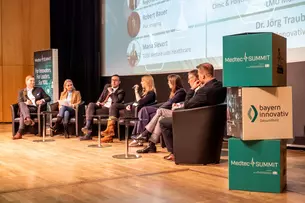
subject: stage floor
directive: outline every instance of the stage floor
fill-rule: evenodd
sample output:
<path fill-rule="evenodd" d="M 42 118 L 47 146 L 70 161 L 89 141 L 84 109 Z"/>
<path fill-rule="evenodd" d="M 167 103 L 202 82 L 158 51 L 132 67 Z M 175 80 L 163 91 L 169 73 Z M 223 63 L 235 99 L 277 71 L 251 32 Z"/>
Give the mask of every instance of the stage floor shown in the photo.
<path fill-rule="evenodd" d="M 228 190 L 228 183 L 227 150 L 224 149 L 221 163 L 217 165 L 199 166 L 176 165 L 172 162 L 164 160 L 163 156 L 168 154 L 165 149 L 158 146 L 158 154 L 144 154 L 142 158 L 134 160 L 120 160 L 112 158 L 112 155 L 124 153 L 124 143 L 117 140 L 112 143 L 112 147 L 99 149 L 95 148 L 88 148 L 87 145 L 96 143 L 96 138 L 92 141 L 80 141 L 74 137 L 67 139 L 61 136 L 54 137 L 55 142 L 41 143 L 32 142 L 32 140 L 41 138 L 31 135 L 27 135 L 21 140 L 12 141 L 11 136 L 11 125 L 0 125 L 0 203 L 31 203 L 67 202 L 88 203 L 100 202 L 107 203 L 147 203 L 152 202 L 156 203 L 175 202 L 187 203 L 194 202 L 266 202 L 270 203 L 293 202 L 305 203 L 305 151 L 293 150 L 288 150 L 288 186 L 286 192 L 281 194 L 259 193 Z M 131 148 L 131 152 L 135 152 L 139 148 Z"/>

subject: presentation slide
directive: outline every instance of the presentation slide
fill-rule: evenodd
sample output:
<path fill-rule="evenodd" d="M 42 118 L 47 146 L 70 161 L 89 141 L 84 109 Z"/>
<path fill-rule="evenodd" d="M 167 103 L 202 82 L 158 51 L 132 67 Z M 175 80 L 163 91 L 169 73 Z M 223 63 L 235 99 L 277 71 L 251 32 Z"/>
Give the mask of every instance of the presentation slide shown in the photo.
<path fill-rule="evenodd" d="M 114 0 L 105 0 L 101 7 L 103 13 L 102 22 L 103 43 L 101 44 L 103 52 L 102 56 L 103 62 L 102 75 L 107 76 L 114 74 L 125 75 L 150 74 L 178 72 L 184 72 L 193 69 L 200 63 L 211 62 L 217 70 L 222 68 L 222 36 L 251 32 L 272 32 L 287 38 L 288 51 L 287 56 L 288 62 L 305 61 L 305 11 L 305 0 Z"/>

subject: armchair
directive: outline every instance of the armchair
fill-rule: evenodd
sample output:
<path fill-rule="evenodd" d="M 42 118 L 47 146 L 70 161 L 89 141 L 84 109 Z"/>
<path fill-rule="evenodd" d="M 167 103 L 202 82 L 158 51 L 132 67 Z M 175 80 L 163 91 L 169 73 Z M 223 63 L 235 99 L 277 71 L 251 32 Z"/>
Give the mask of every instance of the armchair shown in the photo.
<path fill-rule="evenodd" d="M 219 163 L 220 161 L 221 152 L 223 139 L 225 133 L 226 117 L 226 111 L 227 107 L 226 104 L 218 104 L 218 105 L 202 107 L 191 109 L 174 110 L 173 115 L 173 141 L 175 160 L 175 164 L 202 164 Z"/>
<path fill-rule="evenodd" d="M 75 116 L 70 118 L 69 125 L 69 132 L 74 131 L 76 136 L 79 136 L 81 132 L 81 128 L 83 127 L 84 121 L 85 108 L 85 104 L 83 100 L 79 105 L 76 106 L 75 111 Z M 50 104 L 50 107 L 51 111 L 56 111 L 58 112 L 59 103 L 57 102 Z M 51 124 L 56 122 L 56 119 L 57 113 L 53 113 L 55 114 L 52 114 L 52 118 L 50 121 L 50 126 Z M 71 128 L 72 128 L 71 130 L 70 129 Z"/>
<path fill-rule="evenodd" d="M 31 116 L 34 122 L 36 123 L 35 126 L 27 126 L 25 130 L 25 132 L 27 132 L 40 135 L 41 137 L 42 127 L 42 115 L 41 113 L 46 110 L 47 106 L 47 104 L 42 104 L 44 105 L 39 105 L 37 108 L 37 113 L 30 113 Z M 11 110 L 12 122 L 12 136 L 14 136 L 17 132 L 19 127 L 20 119 L 20 115 L 18 102 L 14 104 L 10 105 Z"/>

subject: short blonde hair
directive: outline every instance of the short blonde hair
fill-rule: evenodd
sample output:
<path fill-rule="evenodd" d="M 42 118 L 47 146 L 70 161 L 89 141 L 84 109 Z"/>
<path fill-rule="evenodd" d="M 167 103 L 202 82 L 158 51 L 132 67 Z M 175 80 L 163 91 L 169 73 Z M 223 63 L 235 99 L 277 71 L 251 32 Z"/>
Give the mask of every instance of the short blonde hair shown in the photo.
<path fill-rule="evenodd" d="M 148 95 L 146 94 L 150 91 L 154 91 L 156 94 L 156 90 L 153 77 L 150 75 L 144 75 L 141 79 L 146 83 L 146 87 L 143 88 L 142 96 L 143 94 L 143 96 Z"/>
<path fill-rule="evenodd" d="M 27 76 L 26 76 L 25 81 L 26 83 L 29 79 L 34 78 L 35 79 L 33 75 L 29 75 Z"/>

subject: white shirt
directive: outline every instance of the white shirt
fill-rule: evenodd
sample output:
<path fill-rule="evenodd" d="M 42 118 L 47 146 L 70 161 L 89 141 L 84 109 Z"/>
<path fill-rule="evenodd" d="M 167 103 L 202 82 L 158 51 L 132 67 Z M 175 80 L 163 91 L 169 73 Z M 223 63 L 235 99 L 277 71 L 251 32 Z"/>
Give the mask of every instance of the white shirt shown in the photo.
<path fill-rule="evenodd" d="M 30 100 L 31 100 L 33 106 L 34 104 L 36 107 L 35 98 L 32 92 L 33 91 L 33 87 L 32 89 L 28 89 L 27 87 L 27 95 Z"/>
<path fill-rule="evenodd" d="M 110 108 L 111 104 L 112 104 L 112 100 L 110 96 L 109 97 L 107 101 L 104 105 L 105 107 Z M 115 88 L 112 88 L 113 90 L 111 94 L 113 94 L 118 88 L 119 87 Z"/>
<path fill-rule="evenodd" d="M 72 93 L 72 91 L 69 91 L 66 99 L 64 100 L 70 105 L 71 105 Z"/>
<path fill-rule="evenodd" d="M 199 86 L 194 90 L 195 92 L 195 93 L 203 86 Z"/>

